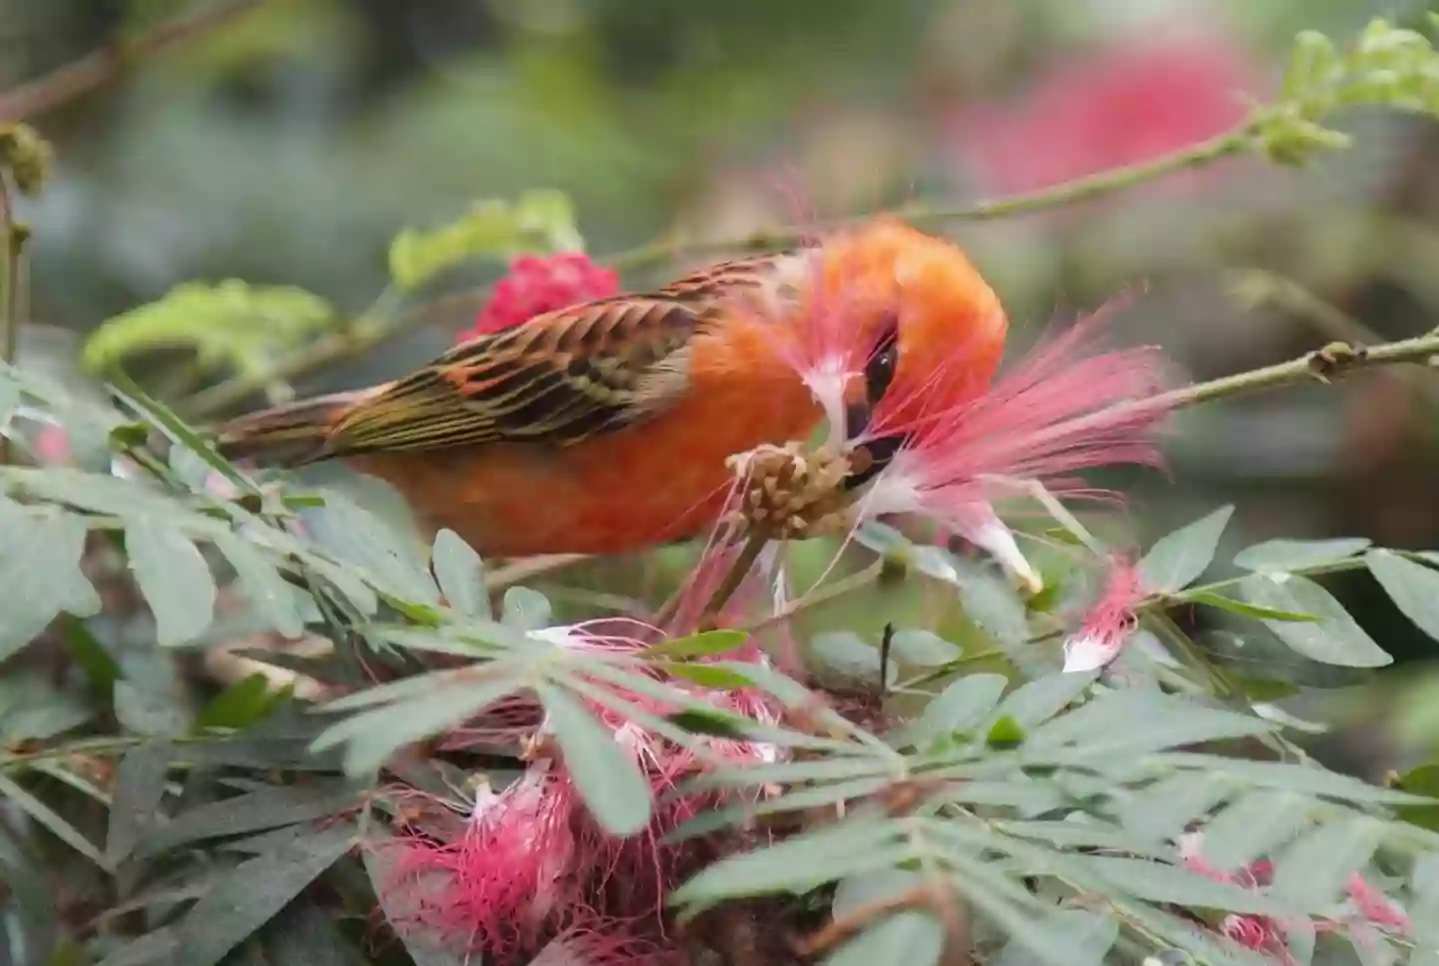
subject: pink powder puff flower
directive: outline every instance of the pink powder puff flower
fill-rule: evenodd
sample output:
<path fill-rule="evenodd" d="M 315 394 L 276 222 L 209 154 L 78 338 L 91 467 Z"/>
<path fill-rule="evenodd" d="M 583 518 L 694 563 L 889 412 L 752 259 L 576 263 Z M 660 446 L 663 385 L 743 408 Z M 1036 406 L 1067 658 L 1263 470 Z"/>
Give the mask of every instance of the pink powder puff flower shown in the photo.
<path fill-rule="evenodd" d="M 1079 631 L 1067 639 L 1064 645 L 1064 672 L 1088 672 L 1107 666 L 1118 657 L 1137 625 L 1136 605 L 1147 596 L 1136 568 L 1126 560 L 1116 559 L 1112 564 L 1104 592 L 1087 614 Z"/>
<path fill-rule="evenodd" d="M 1406 935 L 1411 929 L 1411 920 L 1393 902 L 1356 872 L 1351 875 L 1347 883 L 1347 891 L 1358 917 L 1370 924 L 1395 930 Z"/>
<path fill-rule="evenodd" d="M 1120 464 L 1161 465 L 1156 436 L 1167 410 L 1157 392 L 1165 385 L 1165 363 L 1157 348 L 1143 347 L 1101 352 L 1094 344 L 1104 319 L 1096 314 L 1040 344 L 1016 366 L 977 395 L 968 385 L 949 393 L 940 380 L 907 395 L 891 390 L 876 408 L 870 427 L 856 439 L 875 453 L 893 450 L 857 504 L 862 519 L 891 514 L 920 514 L 994 555 L 1011 575 L 1036 592 L 1043 584 L 992 507 L 997 498 L 1027 495 L 1036 482 L 1058 496 L 1112 497 L 1068 476 L 1076 471 Z"/>
<path fill-rule="evenodd" d="M 441 873 L 449 884 L 430 893 L 411 918 L 419 926 L 455 945 L 484 952 L 491 962 L 523 964 L 553 938 L 582 926 L 601 949 L 628 950 L 641 962 L 667 963 L 663 902 L 672 888 L 718 854 L 716 841 L 703 836 L 669 844 L 664 836 L 690 819 L 725 804 L 724 793 L 674 794 L 681 781 L 719 762 L 774 761 L 778 749 L 756 742 L 697 738 L 698 747 L 673 743 L 608 705 L 585 703 L 648 778 L 656 805 L 650 825 L 638 835 L 620 838 L 607 834 L 590 815 L 562 760 L 542 741 L 532 743 L 533 758 L 522 777 L 498 793 L 481 790 L 463 834 L 448 843 L 415 838 L 406 841 L 394 888 L 405 888 L 405 881 Z M 567 649 L 637 655 L 646 642 L 635 630 L 654 629 L 634 621 L 598 621 L 531 632 L 533 636 Z M 764 695 L 744 689 L 716 693 L 684 682 L 670 684 L 688 697 L 771 724 L 778 719 Z M 473 732 L 519 739 L 545 734 L 543 709 L 516 702 L 498 710 L 501 718 L 476 723 Z M 684 706 L 621 690 L 615 695 L 639 712 L 659 718 Z M 752 644 L 729 656 L 763 661 Z M 629 669 L 660 678 L 659 672 L 635 662 Z"/>
<path fill-rule="evenodd" d="M 1030 191 L 1115 168 L 1146 162 L 1219 135 L 1242 123 L 1248 112 L 1245 94 L 1263 94 L 1268 86 L 1251 63 L 1227 38 L 1198 36 L 1161 40 L 1148 36 L 1064 60 L 1042 73 L 1019 101 L 988 107 L 961 118 L 954 126 L 954 139 L 989 190 L 1004 192 Z"/>
<path fill-rule="evenodd" d="M 478 315 L 473 326 L 459 335 L 456 341 L 463 342 L 480 335 L 496 332 L 522 324 L 539 315 L 583 302 L 613 296 L 620 292 L 620 280 L 617 272 L 594 264 L 583 252 L 566 252 L 548 256 L 523 256 L 512 261 L 508 273 L 494 285 L 488 303 Z"/>

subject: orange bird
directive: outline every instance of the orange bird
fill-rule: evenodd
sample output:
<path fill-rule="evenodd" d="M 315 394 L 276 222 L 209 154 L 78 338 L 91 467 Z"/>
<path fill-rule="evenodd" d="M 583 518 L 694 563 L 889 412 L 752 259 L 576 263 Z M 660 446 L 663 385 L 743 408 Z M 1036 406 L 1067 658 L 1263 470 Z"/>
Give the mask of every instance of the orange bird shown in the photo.
<path fill-rule="evenodd" d="M 396 487 L 424 526 L 455 530 L 482 554 L 502 557 L 562 553 L 622 554 L 699 534 L 722 514 L 732 479 L 726 458 L 758 446 L 808 438 L 825 418 L 861 430 L 869 407 L 894 384 L 921 403 L 927 387 L 954 377 L 982 389 L 1000 362 L 1008 323 L 998 299 L 959 247 L 884 216 L 791 251 L 725 261 L 654 291 L 601 299 L 542 314 L 517 327 L 470 339 L 409 376 L 377 386 L 305 400 L 234 419 L 217 429 L 222 453 L 292 466 L 335 458 Z"/>

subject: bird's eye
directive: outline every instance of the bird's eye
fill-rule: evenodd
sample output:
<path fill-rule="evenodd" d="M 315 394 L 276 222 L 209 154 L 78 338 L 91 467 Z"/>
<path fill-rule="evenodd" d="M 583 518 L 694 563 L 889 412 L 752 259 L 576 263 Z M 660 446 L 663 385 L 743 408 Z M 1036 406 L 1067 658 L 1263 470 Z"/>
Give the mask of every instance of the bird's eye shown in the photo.
<path fill-rule="evenodd" d="M 897 365 L 898 349 L 898 327 L 897 320 L 889 320 L 882 331 L 878 342 L 865 367 L 866 386 L 868 401 L 871 406 L 877 405 L 887 392 L 894 377 Z"/>

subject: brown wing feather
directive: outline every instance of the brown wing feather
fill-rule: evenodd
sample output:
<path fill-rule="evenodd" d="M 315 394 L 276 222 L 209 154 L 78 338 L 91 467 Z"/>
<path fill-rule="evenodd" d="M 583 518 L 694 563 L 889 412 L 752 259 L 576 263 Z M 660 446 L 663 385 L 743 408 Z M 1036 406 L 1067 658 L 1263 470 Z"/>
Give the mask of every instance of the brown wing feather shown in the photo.
<path fill-rule="evenodd" d="M 687 385 L 688 343 L 705 322 L 695 301 L 658 294 L 651 296 L 627 296 L 582 304 L 538 317 L 518 327 L 469 341 L 352 409 L 331 430 L 328 455 L 342 455 L 381 449 L 394 451 L 501 442 L 539 442 L 564 446 L 636 422 L 664 409 Z"/>

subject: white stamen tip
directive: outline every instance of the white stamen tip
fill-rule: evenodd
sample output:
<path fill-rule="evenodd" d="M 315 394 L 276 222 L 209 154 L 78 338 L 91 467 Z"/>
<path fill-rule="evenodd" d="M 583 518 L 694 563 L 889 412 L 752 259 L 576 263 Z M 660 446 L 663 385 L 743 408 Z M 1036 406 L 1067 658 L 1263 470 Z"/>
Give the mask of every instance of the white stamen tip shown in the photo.
<path fill-rule="evenodd" d="M 1064 646 L 1064 673 L 1078 673 L 1094 671 L 1104 667 L 1118 655 L 1119 649 L 1098 635 L 1087 634 L 1071 638 Z"/>
<path fill-rule="evenodd" d="M 1031 597 L 1044 589 L 1043 580 L 1020 550 L 1011 531 L 989 510 L 988 519 L 964 534 L 971 541 L 994 556 L 1005 569 Z"/>

